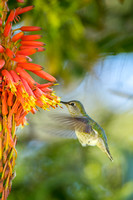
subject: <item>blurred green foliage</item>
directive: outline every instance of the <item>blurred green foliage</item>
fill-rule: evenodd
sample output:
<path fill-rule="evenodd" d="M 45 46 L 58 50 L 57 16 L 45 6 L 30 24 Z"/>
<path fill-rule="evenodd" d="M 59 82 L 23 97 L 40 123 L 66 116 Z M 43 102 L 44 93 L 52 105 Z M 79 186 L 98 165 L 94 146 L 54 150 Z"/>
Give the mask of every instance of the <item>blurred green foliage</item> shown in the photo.
<path fill-rule="evenodd" d="M 116 0 L 72 0 L 29 0 L 23 5 L 27 6 L 32 4 L 36 6 L 34 10 L 29 12 L 30 13 L 23 14 L 25 21 L 24 21 L 26 25 L 34 25 L 42 27 L 41 33 L 44 37 L 43 40 L 46 44 L 46 48 L 45 59 L 44 58 L 44 53 L 40 54 L 39 59 L 37 55 L 36 57 L 43 66 L 46 66 L 46 70 L 58 78 L 58 80 L 62 80 L 61 79 L 67 83 L 72 81 L 76 77 L 83 77 L 86 73 L 86 71 L 90 70 L 101 56 L 105 57 L 106 55 L 111 54 L 116 54 L 122 52 L 132 52 L 133 48 L 133 25 L 133 11 L 132 13 L 133 1 L 131 0 L 127 0 L 122 3 Z M 12 0 L 10 7 L 13 7 L 15 0 Z M 41 55 L 42 57 L 41 62 L 40 59 Z"/>
<path fill-rule="evenodd" d="M 94 147 L 82 148 L 78 141 L 68 140 L 51 144 L 34 140 L 33 132 L 38 133 L 38 128 L 34 127 L 29 127 L 29 137 L 19 138 L 17 147 L 18 151 L 16 170 L 17 175 L 13 182 L 13 188 L 8 200 L 90 200 L 132 200 L 133 198 L 133 144 L 132 132 L 133 128 L 132 123 L 133 120 L 131 115 L 125 114 L 122 115 L 110 113 L 106 110 L 102 110 L 99 114 L 100 120 L 104 122 L 104 128 L 106 133 L 110 133 L 108 136 L 111 152 L 114 157 L 114 163 L 111 163 L 101 151 Z M 132 13 L 133 4 L 132 0 L 65 0 L 28 0 L 23 6 L 35 5 L 34 10 L 24 14 L 21 18 L 20 22 L 29 25 L 41 26 L 43 30 L 39 32 L 44 36 L 42 40 L 46 43 L 46 52 L 39 53 L 34 58 L 35 62 L 47 67 L 44 69 L 56 77 L 60 82 L 64 82 L 71 85 L 74 81 L 84 77 L 86 73 L 91 71 L 99 58 L 104 57 L 110 54 L 114 55 L 123 52 L 133 52 L 133 11 Z M 9 0 L 10 8 L 17 7 L 16 0 Z M 38 120 L 44 120 L 41 116 Z M 28 142 L 33 139 L 33 142 Z"/>

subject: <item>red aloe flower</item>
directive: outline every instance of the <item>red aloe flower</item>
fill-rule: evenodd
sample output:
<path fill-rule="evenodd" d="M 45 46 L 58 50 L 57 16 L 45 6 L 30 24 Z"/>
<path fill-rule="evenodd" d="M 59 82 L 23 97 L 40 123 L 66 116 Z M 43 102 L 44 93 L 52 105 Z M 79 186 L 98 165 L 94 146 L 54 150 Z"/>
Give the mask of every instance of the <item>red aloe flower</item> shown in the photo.
<path fill-rule="evenodd" d="M 14 169 L 15 161 L 17 154 L 15 147 L 16 143 L 16 134 L 15 136 L 16 127 L 20 125 L 24 125 L 26 121 L 26 116 L 30 111 L 34 114 L 38 106 L 46 110 L 50 108 L 50 107 L 55 108 L 57 107 L 60 101 L 58 97 L 54 94 L 52 89 L 48 87 L 53 86 L 56 80 L 53 76 L 43 71 L 41 66 L 37 64 L 31 63 L 32 60 L 29 56 L 39 51 L 45 50 L 43 46 L 45 45 L 44 43 L 36 40 L 41 38 L 42 36 L 37 34 L 29 35 L 25 35 L 25 31 L 37 31 L 41 29 L 40 27 L 32 26 L 23 26 L 18 29 L 14 30 L 12 28 L 13 22 L 19 21 L 19 15 L 32 9 L 35 6 L 30 6 L 23 8 L 20 7 L 16 9 L 9 11 L 7 4 L 7 0 L 1 0 L 0 9 L 0 75 L 0 139 L 0 200 L 6 200 L 8 195 L 11 190 L 11 183 L 14 176 Z M 24 70 L 28 70 L 42 78 L 46 80 L 44 84 L 39 84 Z M 17 0 L 18 2 L 23 3 L 23 0 Z M 14 33 L 19 30 L 20 32 Z"/>

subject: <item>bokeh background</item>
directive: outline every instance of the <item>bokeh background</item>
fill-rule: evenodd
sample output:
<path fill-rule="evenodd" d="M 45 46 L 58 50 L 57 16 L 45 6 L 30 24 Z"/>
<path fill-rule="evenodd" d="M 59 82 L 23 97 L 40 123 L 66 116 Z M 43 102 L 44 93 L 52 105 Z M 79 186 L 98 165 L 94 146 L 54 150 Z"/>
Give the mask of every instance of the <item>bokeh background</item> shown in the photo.
<path fill-rule="evenodd" d="M 25 14 L 21 17 L 20 24 L 41 26 L 42 30 L 40 32 L 43 36 L 42 41 L 46 43 L 46 51 L 38 53 L 33 59 L 35 63 L 40 64 L 45 67 L 45 70 L 53 75 L 58 79 L 59 85 L 54 87 L 56 94 L 60 96 L 63 100 L 69 100 L 76 99 L 81 101 L 84 105 L 88 114 L 100 124 L 104 128 L 107 135 L 111 153 L 115 159 L 113 163 L 96 147 L 91 147 L 83 148 L 77 140 L 67 139 L 55 140 L 47 136 L 46 132 L 48 117 L 49 113 L 67 113 L 68 110 L 59 108 L 53 111 L 44 111 L 40 110 L 36 115 L 28 115 L 29 125 L 22 130 L 18 130 L 18 145 L 17 143 L 18 156 L 15 169 L 17 175 L 13 182 L 12 192 L 8 198 L 10 200 L 133 200 L 133 65 L 133 0 L 127 0 L 32 0 L 27 0 L 24 6 L 35 5 L 35 9 Z M 10 8 L 17 7 L 18 5 L 15 0 L 9 0 Z"/>

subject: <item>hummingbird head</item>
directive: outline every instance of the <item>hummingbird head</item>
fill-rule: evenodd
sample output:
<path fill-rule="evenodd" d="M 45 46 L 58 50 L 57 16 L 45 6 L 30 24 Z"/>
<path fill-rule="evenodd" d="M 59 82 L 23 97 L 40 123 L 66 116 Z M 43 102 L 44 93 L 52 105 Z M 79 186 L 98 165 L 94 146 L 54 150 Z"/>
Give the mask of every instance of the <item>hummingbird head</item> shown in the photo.
<path fill-rule="evenodd" d="M 66 108 L 67 107 L 69 111 L 72 116 L 84 116 L 84 114 L 86 114 L 85 110 L 81 102 L 76 100 L 73 100 L 71 101 L 66 102 L 62 101 L 60 102 L 63 103 L 65 106 L 66 104 Z"/>

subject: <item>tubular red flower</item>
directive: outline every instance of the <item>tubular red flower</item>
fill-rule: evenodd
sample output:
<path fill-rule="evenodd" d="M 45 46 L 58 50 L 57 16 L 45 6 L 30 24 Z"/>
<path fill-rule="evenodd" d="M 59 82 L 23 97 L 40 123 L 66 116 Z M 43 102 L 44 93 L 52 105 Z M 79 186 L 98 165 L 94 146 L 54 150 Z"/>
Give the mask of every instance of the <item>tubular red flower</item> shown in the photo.
<path fill-rule="evenodd" d="M 11 59 L 15 58 L 15 55 L 13 51 L 8 48 L 6 50 L 6 55 L 10 57 Z"/>
<path fill-rule="evenodd" d="M 42 70 L 42 66 L 38 65 L 39 64 L 29 63 L 18 63 L 17 66 L 20 67 L 24 68 L 25 69 L 34 71 L 38 71 Z"/>
<path fill-rule="evenodd" d="M 39 35 L 24 35 L 21 39 L 25 41 L 30 41 L 39 39 L 43 36 Z"/>
<path fill-rule="evenodd" d="M 47 50 L 43 47 L 35 46 L 27 46 L 23 45 L 25 46 L 20 46 L 20 48 L 21 50 L 26 49 L 32 49 L 32 48 L 37 50 L 39 52 Z"/>
<path fill-rule="evenodd" d="M 2 94 L 2 113 L 3 115 L 7 115 L 8 114 L 8 110 L 7 99 L 7 91 L 3 91 Z"/>
<path fill-rule="evenodd" d="M 33 73 L 34 73 L 40 77 L 47 80 L 51 82 L 56 82 L 56 80 L 53 76 L 42 70 L 38 71 L 33 71 Z"/>
<path fill-rule="evenodd" d="M 11 60 L 22 63 L 24 63 L 28 61 L 29 61 L 27 57 L 22 55 L 17 55 L 16 57 Z"/>
<path fill-rule="evenodd" d="M 12 26 L 11 22 L 10 22 L 6 24 L 4 31 L 4 36 L 7 37 L 9 36 Z"/>
<path fill-rule="evenodd" d="M 37 88 L 44 88 L 49 87 L 54 85 L 54 83 L 48 82 L 50 83 L 40 84 L 36 85 L 39 87 Z"/>
<path fill-rule="evenodd" d="M 20 8 L 16 13 L 16 15 L 20 15 L 21 14 L 29 11 L 33 9 L 34 8 L 33 4 L 32 6 L 28 6 L 23 8 Z"/>
<path fill-rule="evenodd" d="M 9 93 L 7 101 L 8 106 L 12 106 L 13 104 L 13 100 L 14 94 L 10 92 Z"/>
<path fill-rule="evenodd" d="M 33 92 L 25 79 L 21 77 L 21 79 L 26 90 L 29 95 L 30 96 L 34 96 Z"/>
<path fill-rule="evenodd" d="M 20 32 L 16 34 L 12 37 L 12 41 L 15 42 L 22 38 L 22 36 L 25 34 L 22 32 Z"/>
<path fill-rule="evenodd" d="M 7 25 L 8 23 L 13 21 L 15 16 L 16 10 L 11 10 L 11 11 L 6 22 Z"/>
<path fill-rule="evenodd" d="M 19 83 L 20 83 L 21 79 L 20 78 L 13 69 L 12 71 L 11 69 L 10 73 L 13 78 L 14 82 Z"/>
<path fill-rule="evenodd" d="M 19 29 L 22 31 L 37 31 L 41 30 L 41 28 L 36 26 L 23 26 Z"/>
<path fill-rule="evenodd" d="M 2 45 L 0 45 L 0 53 L 3 53 L 4 51 L 4 49 Z"/>
<path fill-rule="evenodd" d="M 2 69 L 5 64 L 5 60 L 1 59 L 0 62 L 0 69 Z"/>
<path fill-rule="evenodd" d="M 17 67 L 16 70 L 17 73 L 29 83 L 27 84 L 31 84 L 29 85 L 33 86 L 35 85 L 35 81 L 34 80 L 25 70 L 20 67 Z"/>
<path fill-rule="evenodd" d="M 37 52 L 37 49 L 33 48 L 29 49 L 28 48 L 23 50 L 17 51 L 17 55 L 28 55 L 28 56 L 33 54 Z"/>
<path fill-rule="evenodd" d="M 22 45 L 29 46 L 45 46 L 45 43 L 37 41 L 22 41 L 20 42 Z"/>
<path fill-rule="evenodd" d="M 13 83 L 14 82 L 12 77 L 9 72 L 5 69 L 1 71 L 2 75 L 6 78 L 7 82 L 12 82 Z"/>

